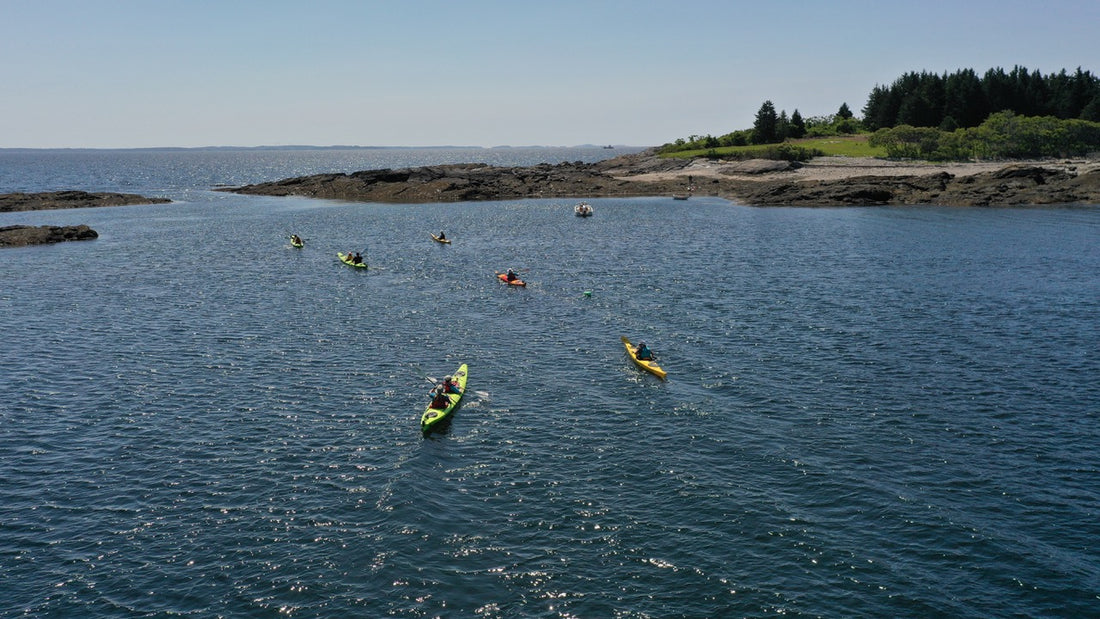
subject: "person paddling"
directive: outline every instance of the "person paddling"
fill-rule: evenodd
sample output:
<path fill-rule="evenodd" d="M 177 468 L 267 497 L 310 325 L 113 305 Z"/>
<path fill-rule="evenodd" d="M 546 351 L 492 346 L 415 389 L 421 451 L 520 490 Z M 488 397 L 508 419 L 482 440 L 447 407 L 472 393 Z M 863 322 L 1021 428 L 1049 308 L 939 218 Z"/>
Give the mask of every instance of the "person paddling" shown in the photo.
<path fill-rule="evenodd" d="M 639 343 L 635 350 L 635 356 L 640 360 L 653 360 L 654 356 L 652 352 L 649 348 L 644 341 Z"/>
<path fill-rule="evenodd" d="M 430 408 L 441 409 L 446 409 L 450 404 L 450 398 L 446 395 L 445 390 L 441 385 L 433 391 L 434 396 L 430 405 Z"/>
<path fill-rule="evenodd" d="M 444 377 L 443 385 L 442 385 L 444 393 L 449 393 L 460 394 L 461 392 L 460 388 L 458 384 L 450 375 Z"/>

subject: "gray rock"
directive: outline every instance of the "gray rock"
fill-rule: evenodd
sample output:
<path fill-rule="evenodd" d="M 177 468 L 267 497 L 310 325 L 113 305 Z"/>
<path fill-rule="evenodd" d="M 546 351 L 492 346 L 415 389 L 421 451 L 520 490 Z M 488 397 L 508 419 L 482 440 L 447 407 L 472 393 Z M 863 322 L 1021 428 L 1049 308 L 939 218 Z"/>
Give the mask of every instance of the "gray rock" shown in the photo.
<path fill-rule="evenodd" d="M 81 191 L 57 191 L 53 192 L 0 194 L 0 212 L 61 209 L 148 204 L 168 203 L 172 201 L 165 198 L 151 198 L 134 194 L 110 193 L 92 193 Z"/>
<path fill-rule="evenodd" d="M 11 247 L 55 243 L 67 241 L 98 239 L 98 233 L 87 225 L 67 226 L 38 226 L 14 225 L 10 226 L 0 227 L 0 247 Z"/>

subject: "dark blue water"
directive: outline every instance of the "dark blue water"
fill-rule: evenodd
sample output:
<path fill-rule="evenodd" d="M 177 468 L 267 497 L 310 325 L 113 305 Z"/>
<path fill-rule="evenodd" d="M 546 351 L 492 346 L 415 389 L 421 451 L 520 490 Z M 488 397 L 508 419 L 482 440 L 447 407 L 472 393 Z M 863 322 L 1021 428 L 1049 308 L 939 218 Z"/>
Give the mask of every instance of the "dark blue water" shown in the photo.
<path fill-rule="evenodd" d="M 174 204 L 0 215 L 0 224 L 89 224 L 101 234 L 97 241 L 0 250 L 0 615 L 41 617 L 221 616 L 362 617 L 919 617 L 1096 616 L 1100 596 L 1100 208 L 966 209 L 944 208 L 764 209 L 708 198 L 590 199 L 596 215 L 576 219 L 569 200 L 384 206 L 209 192 L 210 185 L 264 180 L 345 166 L 344 153 L 269 155 L 266 169 L 254 153 L 201 153 L 59 153 L 38 168 L 14 154 L 0 155 L 0 191 L 66 188 L 129 191 L 177 198 Z M 470 366 L 469 392 L 445 432 L 423 439 L 418 426 L 430 383 L 465 362 Z M 618 336 L 647 340 L 670 375 L 664 384 L 632 367 Z M 509 267 L 525 269 L 526 290 L 501 287 L 492 274 Z M 334 253 L 365 250 L 371 269 L 350 270 Z M 441 247 L 428 237 L 442 228 L 455 243 Z M 290 232 L 306 238 L 304 250 L 289 248 Z"/>

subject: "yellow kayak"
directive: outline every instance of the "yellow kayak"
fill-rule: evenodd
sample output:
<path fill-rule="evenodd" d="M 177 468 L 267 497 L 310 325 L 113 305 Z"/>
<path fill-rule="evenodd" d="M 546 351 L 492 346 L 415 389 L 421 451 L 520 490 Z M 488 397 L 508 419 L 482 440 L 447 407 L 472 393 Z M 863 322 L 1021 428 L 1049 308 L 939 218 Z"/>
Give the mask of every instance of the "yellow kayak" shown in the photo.
<path fill-rule="evenodd" d="M 652 360 L 642 360 L 638 359 L 634 352 L 634 348 L 630 341 L 625 336 L 621 336 L 621 339 L 631 360 L 639 367 L 657 376 L 663 380 L 666 379 L 666 372 L 658 366 L 656 362 Z"/>

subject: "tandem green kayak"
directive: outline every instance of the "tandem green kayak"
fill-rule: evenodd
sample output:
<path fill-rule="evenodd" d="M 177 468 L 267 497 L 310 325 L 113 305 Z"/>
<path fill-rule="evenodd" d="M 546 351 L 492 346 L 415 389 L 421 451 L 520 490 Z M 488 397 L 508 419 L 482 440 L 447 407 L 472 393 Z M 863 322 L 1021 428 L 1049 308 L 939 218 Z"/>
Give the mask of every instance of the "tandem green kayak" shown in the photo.
<path fill-rule="evenodd" d="M 447 393 L 446 397 L 449 403 L 443 408 L 437 408 L 430 404 L 423 413 L 421 420 L 421 426 L 422 432 L 426 435 L 428 434 L 452 413 L 460 401 L 466 389 L 467 377 L 467 365 L 463 363 L 452 377 L 457 384 L 459 389 L 459 393 Z"/>
<path fill-rule="evenodd" d="M 338 252 L 337 255 L 341 262 L 347 265 L 358 268 L 367 268 L 368 266 L 366 262 L 354 262 L 351 254 L 345 254 L 341 252 Z"/>

